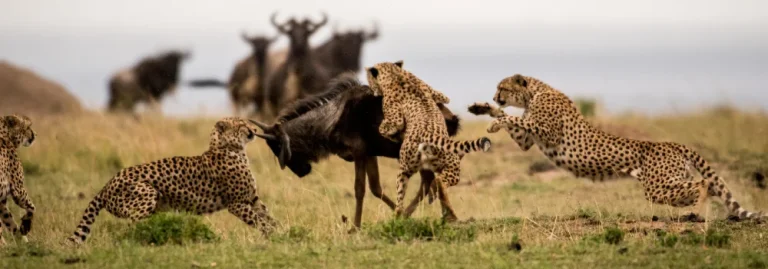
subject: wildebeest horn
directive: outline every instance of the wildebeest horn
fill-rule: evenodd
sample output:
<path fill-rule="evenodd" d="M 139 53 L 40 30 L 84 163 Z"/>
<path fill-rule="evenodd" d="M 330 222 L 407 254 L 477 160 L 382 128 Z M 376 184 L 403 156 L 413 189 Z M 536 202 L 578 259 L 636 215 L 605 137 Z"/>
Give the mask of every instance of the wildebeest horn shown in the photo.
<path fill-rule="evenodd" d="M 287 33 L 288 31 L 289 30 L 285 29 L 285 24 L 287 23 L 278 23 L 276 19 L 277 19 L 277 13 L 279 12 L 275 12 L 271 15 L 270 20 L 270 22 L 277 28 L 279 32 L 283 33 Z"/>
<path fill-rule="evenodd" d="M 374 21 L 373 24 L 373 31 L 369 33 L 366 33 L 365 38 L 367 40 L 373 40 L 377 38 L 379 34 L 379 25 L 377 21 Z"/>
<path fill-rule="evenodd" d="M 314 32 L 321 27 L 325 25 L 328 21 L 328 17 L 326 13 L 324 12 L 322 12 L 322 20 L 318 23 L 312 22 L 311 20 L 307 20 L 312 27 L 313 28 L 309 31 L 311 32 Z"/>
<path fill-rule="evenodd" d="M 251 119 L 249 119 L 249 121 L 260 128 L 265 131 L 272 128 L 273 127 L 271 127 L 267 125 Z"/>
<path fill-rule="evenodd" d="M 260 134 L 256 133 L 255 136 L 262 138 L 266 140 L 277 140 L 277 137 L 273 135 L 269 134 Z"/>
<path fill-rule="evenodd" d="M 281 137 L 280 142 L 281 140 L 281 151 L 279 154 L 279 161 L 281 169 L 285 168 L 286 164 L 291 158 L 290 139 L 288 135 L 283 131 L 282 126 L 283 125 L 278 124 L 277 123 L 276 128 Z"/>
<path fill-rule="evenodd" d="M 246 42 L 250 42 L 251 41 L 251 37 L 244 31 L 246 30 L 242 30 L 241 33 L 241 35 L 242 39 L 246 41 Z"/>

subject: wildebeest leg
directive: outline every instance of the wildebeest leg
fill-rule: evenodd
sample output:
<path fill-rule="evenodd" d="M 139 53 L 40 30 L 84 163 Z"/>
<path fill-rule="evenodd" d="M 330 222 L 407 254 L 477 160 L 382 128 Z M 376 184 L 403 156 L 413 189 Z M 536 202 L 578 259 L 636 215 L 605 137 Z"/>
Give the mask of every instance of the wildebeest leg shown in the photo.
<path fill-rule="evenodd" d="M 384 194 L 381 186 L 377 161 L 377 157 L 367 157 L 365 162 L 369 185 L 370 189 L 374 196 L 382 200 L 389 208 L 394 210 L 395 204 L 389 197 Z"/>
<path fill-rule="evenodd" d="M 356 206 L 354 220 L 354 224 L 355 228 L 359 228 L 361 226 L 361 222 L 365 192 L 365 184 L 366 162 L 366 158 L 356 158 L 354 162 L 355 166 L 355 190 Z"/>

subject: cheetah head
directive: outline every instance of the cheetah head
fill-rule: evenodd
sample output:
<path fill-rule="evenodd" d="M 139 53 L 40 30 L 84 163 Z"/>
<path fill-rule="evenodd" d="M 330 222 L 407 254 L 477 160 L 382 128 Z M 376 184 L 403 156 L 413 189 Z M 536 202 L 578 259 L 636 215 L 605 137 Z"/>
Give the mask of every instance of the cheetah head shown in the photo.
<path fill-rule="evenodd" d="M 511 106 L 521 108 L 526 108 L 529 100 L 532 94 L 529 88 L 530 79 L 519 74 L 514 75 L 504 79 L 498 84 L 496 92 L 493 99 L 499 106 L 504 107 Z"/>
<path fill-rule="evenodd" d="M 383 96 L 383 91 L 382 87 L 392 87 L 401 84 L 403 76 L 399 74 L 402 72 L 403 60 L 392 63 L 386 62 L 379 63 L 367 69 L 366 75 L 369 86 L 372 91 L 374 96 Z"/>
<path fill-rule="evenodd" d="M 0 139 L 3 143 L 1 144 L 9 144 L 14 147 L 24 146 L 27 147 L 31 146 L 35 140 L 36 134 L 31 127 L 32 122 L 28 117 L 21 115 L 10 115 L 0 118 Z"/>
<path fill-rule="evenodd" d="M 211 148 L 225 148 L 244 149 L 248 143 L 254 140 L 257 132 L 253 123 L 249 121 L 236 117 L 228 117 L 218 121 L 215 125 L 211 135 Z"/>

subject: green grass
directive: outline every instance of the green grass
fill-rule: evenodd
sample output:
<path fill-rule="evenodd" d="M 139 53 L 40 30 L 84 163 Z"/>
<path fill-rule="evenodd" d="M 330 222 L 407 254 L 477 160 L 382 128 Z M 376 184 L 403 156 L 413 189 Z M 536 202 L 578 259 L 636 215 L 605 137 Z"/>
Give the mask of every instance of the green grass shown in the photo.
<path fill-rule="evenodd" d="M 185 214 L 165 213 L 159 213 L 137 223 L 124 235 L 124 239 L 145 245 L 156 245 L 175 244 L 182 245 L 187 244 L 212 242 L 218 240 L 218 236 L 204 223 L 200 219 L 200 217 Z"/>
<path fill-rule="evenodd" d="M 362 229 L 349 233 L 355 205 L 352 164 L 335 157 L 314 166 L 312 175 L 300 179 L 278 166 L 275 157 L 260 140 L 249 145 L 248 153 L 262 200 L 282 227 L 268 238 L 225 211 L 209 215 L 163 214 L 135 223 L 117 218 L 102 210 L 82 247 L 66 246 L 65 239 L 73 232 L 89 201 L 120 168 L 171 156 L 199 154 L 207 148 L 209 134 L 215 119 L 178 120 L 146 117 L 141 119 L 96 115 L 72 117 L 34 118 L 34 128 L 40 134 L 34 146 L 18 151 L 26 171 L 26 186 L 38 209 L 28 244 L 4 232 L 6 245 L 0 247 L 0 268 L 361 268 L 590 268 L 768 268 L 768 223 L 726 221 L 723 207 L 712 202 L 707 223 L 677 222 L 687 210 L 646 203 L 641 183 L 629 178 L 596 182 L 555 171 L 529 174 L 530 165 L 545 159 L 537 148 L 522 153 L 506 133 L 486 134 L 484 122 L 466 122 L 458 138 L 465 139 L 488 135 L 495 143 L 491 151 L 464 156 L 461 183 L 448 189 L 459 223 L 442 223 L 439 202 L 422 204 L 410 220 L 395 219 L 391 210 L 368 192 L 364 204 Z M 631 134 L 640 129 L 650 140 L 682 142 L 701 153 L 726 180 L 739 203 L 749 209 L 768 211 L 768 191 L 756 188 L 750 173 L 765 168 L 764 156 L 768 149 L 768 114 L 724 109 L 715 109 L 694 113 L 653 117 L 626 115 L 594 118 L 612 131 Z M 379 164 L 384 192 L 393 198 L 399 165 L 393 159 L 380 159 Z M 420 181 L 416 175 L 408 186 L 407 200 L 414 195 Z M 23 212 L 12 204 L 11 209 L 18 221 Z"/>

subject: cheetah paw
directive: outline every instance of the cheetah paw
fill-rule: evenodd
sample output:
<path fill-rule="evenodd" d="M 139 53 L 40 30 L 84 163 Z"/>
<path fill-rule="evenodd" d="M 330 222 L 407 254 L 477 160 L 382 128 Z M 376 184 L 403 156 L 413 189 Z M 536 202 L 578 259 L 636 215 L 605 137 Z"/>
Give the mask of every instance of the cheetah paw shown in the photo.
<path fill-rule="evenodd" d="M 473 114 L 476 115 L 481 115 L 490 114 L 490 113 L 493 109 L 491 105 L 487 102 L 477 102 L 468 107 L 468 111 Z"/>
<path fill-rule="evenodd" d="M 487 129 L 487 132 L 490 133 L 494 133 L 498 132 L 501 128 L 501 125 L 496 123 L 495 121 L 491 123 Z"/>

